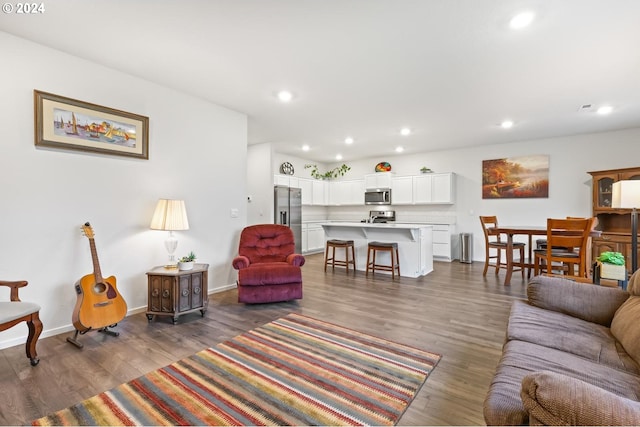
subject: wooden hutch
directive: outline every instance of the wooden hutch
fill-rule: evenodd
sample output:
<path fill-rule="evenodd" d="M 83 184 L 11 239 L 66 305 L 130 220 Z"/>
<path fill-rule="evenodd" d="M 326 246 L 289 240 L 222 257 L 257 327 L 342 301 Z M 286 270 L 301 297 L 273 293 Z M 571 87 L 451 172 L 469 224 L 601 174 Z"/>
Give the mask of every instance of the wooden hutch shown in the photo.
<path fill-rule="evenodd" d="M 602 252 L 609 251 L 620 252 L 625 256 L 627 269 L 631 275 L 631 209 L 615 209 L 611 207 L 612 201 L 612 184 L 621 180 L 640 180 L 640 167 L 632 168 L 588 172 L 592 177 L 592 186 L 593 190 L 592 207 L 593 216 L 598 218 L 597 230 L 602 232 L 601 236 L 593 239 L 592 248 L 592 254 L 594 261 Z"/>

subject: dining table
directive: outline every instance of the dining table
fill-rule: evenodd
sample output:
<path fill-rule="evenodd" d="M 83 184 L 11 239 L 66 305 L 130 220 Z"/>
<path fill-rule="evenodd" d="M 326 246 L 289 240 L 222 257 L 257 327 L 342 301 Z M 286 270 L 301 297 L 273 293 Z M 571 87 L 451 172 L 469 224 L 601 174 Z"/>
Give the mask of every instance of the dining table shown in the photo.
<path fill-rule="evenodd" d="M 547 226 L 535 226 L 517 225 L 509 226 L 499 225 L 496 227 L 492 227 L 488 229 L 489 233 L 497 235 L 503 234 L 507 235 L 506 257 L 506 265 L 507 263 L 504 285 L 510 285 L 512 276 L 514 263 L 513 254 L 513 237 L 516 235 L 524 235 L 528 236 L 528 259 L 522 262 L 524 268 L 530 269 L 533 268 L 533 260 L 532 256 L 533 252 L 532 239 L 534 235 L 547 236 Z"/>
<path fill-rule="evenodd" d="M 524 270 L 525 266 L 530 271 L 534 267 L 533 258 L 533 251 L 532 240 L 533 236 L 547 236 L 547 226 L 537 226 L 515 225 L 509 226 L 499 225 L 496 227 L 487 228 L 491 234 L 504 234 L 507 236 L 506 255 L 506 262 L 507 264 L 504 285 L 510 285 L 514 266 L 513 253 L 513 237 L 516 235 L 524 235 L 528 236 L 528 259 L 522 262 Z M 590 237 L 596 237 L 600 236 L 601 232 L 597 230 L 591 230 Z M 587 248 L 587 266 L 590 265 L 590 258 L 591 248 Z"/>

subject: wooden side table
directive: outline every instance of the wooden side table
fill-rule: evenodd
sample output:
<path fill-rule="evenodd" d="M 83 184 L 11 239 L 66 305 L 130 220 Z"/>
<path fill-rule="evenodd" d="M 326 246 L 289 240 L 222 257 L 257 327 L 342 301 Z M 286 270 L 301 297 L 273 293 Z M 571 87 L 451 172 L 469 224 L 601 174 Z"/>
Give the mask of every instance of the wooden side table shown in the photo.
<path fill-rule="evenodd" d="M 208 264 L 195 264 L 192 270 L 167 269 L 161 266 L 154 268 L 146 273 L 148 277 L 148 308 L 146 314 L 148 321 L 152 320 L 155 315 L 161 315 L 172 316 L 172 320 L 175 325 L 179 316 L 199 310 L 203 318 L 208 305 Z"/>

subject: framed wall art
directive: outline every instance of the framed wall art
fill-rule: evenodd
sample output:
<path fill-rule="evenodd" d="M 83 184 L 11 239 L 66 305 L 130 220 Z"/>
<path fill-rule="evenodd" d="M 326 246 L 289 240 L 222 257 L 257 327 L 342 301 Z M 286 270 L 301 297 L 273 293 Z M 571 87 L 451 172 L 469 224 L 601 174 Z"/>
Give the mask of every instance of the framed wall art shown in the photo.
<path fill-rule="evenodd" d="M 532 155 L 490 160 L 483 160 L 482 165 L 482 199 L 527 198 L 548 198 L 549 190 L 549 155 Z"/>
<path fill-rule="evenodd" d="M 35 129 L 35 146 L 40 147 L 47 147 L 132 157 L 142 159 L 148 159 L 149 150 L 148 143 L 149 121 L 147 117 L 110 108 L 40 91 L 34 89 Z"/>

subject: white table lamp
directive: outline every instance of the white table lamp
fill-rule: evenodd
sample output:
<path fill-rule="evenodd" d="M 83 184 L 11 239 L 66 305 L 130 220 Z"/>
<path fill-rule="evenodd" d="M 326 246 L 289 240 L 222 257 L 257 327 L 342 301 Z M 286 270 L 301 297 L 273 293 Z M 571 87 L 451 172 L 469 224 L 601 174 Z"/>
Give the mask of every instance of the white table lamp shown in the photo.
<path fill-rule="evenodd" d="M 631 245 L 632 252 L 631 256 L 632 262 L 632 274 L 638 269 L 638 261 L 637 257 L 638 245 L 637 238 L 638 228 L 637 213 L 636 208 L 640 207 L 640 180 L 623 180 L 614 183 L 612 187 L 612 207 L 620 209 L 631 209 L 631 236 L 632 240 Z"/>
<path fill-rule="evenodd" d="M 189 230 L 189 225 L 184 200 L 179 200 L 159 199 L 157 204 L 151 221 L 150 228 L 156 230 L 162 230 L 169 231 L 169 235 L 165 242 L 165 246 L 169 256 L 169 261 L 165 268 L 177 268 L 174 253 L 177 247 L 178 242 L 173 233 L 174 230 Z"/>

